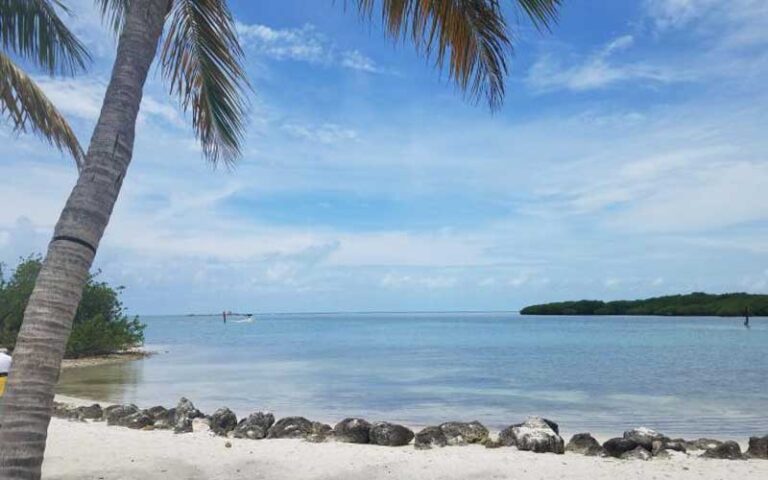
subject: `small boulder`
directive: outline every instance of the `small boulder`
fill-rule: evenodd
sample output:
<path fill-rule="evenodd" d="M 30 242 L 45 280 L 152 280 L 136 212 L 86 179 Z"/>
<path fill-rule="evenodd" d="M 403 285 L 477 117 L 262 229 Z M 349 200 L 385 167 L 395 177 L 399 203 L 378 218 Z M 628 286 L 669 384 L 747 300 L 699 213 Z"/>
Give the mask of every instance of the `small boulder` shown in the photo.
<path fill-rule="evenodd" d="M 204 417 L 204 414 L 197 409 L 191 401 L 183 397 L 182 397 L 176 407 L 174 418 L 174 428 L 173 426 L 174 433 L 188 433 L 193 431 L 192 424 L 192 420 Z"/>
<path fill-rule="evenodd" d="M 442 429 L 437 426 L 429 426 L 416 433 L 414 437 L 414 446 L 416 449 L 423 450 L 430 449 L 434 447 L 443 447 L 447 446 L 447 439 Z"/>
<path fill-rule="evenodd" d="M 445 435 L 448 445 L 462 445 L 480 443 L 485 442 L 489 436 L 489 430 L 478 421 L 468 422 L 450 422 L 444 423 L 439 426 Z"/>
<path fill-rule="evenodd" d="M 644 427 L 640 427 L 624 432 L 623 438 L 634 441 L 648 451 L 652 451 L 652 445 L 654 441 L 660 441 L 669 440 L 667 437 L 651 429 Z"/>
<path fill-rule="evenodd" d="M 230 431 L 234 430 L 238 423 L 235 413 L 228 408 L 224 407 L 215 411 L 210 417 L 210 422 L 211 430 L 217 435 L 222 436 L 226 436 Z"/>
<path fill-rule="evenodd" d="M 499 448 L 505 445 L 497 438 L 493 439 L 495 438 L 488 437 L 482 444 L 486 447 L 484 448 L 492 449 Z"/>
<path fill-rule="evenodd" d="M 723 442 L 719 440 L 707 438 L 698 438 L 700 439 L 689 441 L 685 441 L 684 444 L 687 450 L 707 450 L 715 448 L 723 444 Z"/>
<path fill-rule="evenodd" d="M 167 409 L 161 406 L 154 406 L 144 411 L 153 418 L 155 429 L 170 429 L 174 428 L 175 408 Z"/>
<path fill-rule="evenodd" d="M 337 423 L 333 430 L 335 439 L 342 442 L 351 443 L 364 444 L 369 442 L 369 437 L 371 424 L 365 420 L 360 418 L 347 418 Z"/>
<path fill-rule="evenodd" d="M 246 418 L 241 419 L 233 431 L 233 438 L 262 439 L 266 437 L 270 428 L 275 423 L 274 415 L 271 413 L 258 412 L 250 415 Z"/>
<path fill-rule="evenodd" d="M 194 433 L 206 433 L 211 431 L 211 421 L 209 417 L 198 417 L 191 420 L 191 431 Z"/>
<path fill-rule="evenodd" d="M 270 427 L 266 438 L 304 438 L 311 434 L 313 427 L 312 422 L 303 417 L 287 417 L 279 420 Z"/>
<path fill-rule="evenodd" d="M 107 421 L 107 425 L 111 426 L 115 425 L 124 426 L 124 419 L 139 412 L 139 408 L 135 405 L 129 404 L 131 405 L 113 405 L 104 409 L 104 417 Z"/>
<path fill-rule="evenodd" d="M 613 438 L 603 443 L 603 447 L 607 454 L 612 457 L 619 458 L 625 453 L 633 450 L 639 446 L 634 440 L 622 438 Z"/>
<path fill-rule="evenodd" d="M 641 460 L 645 461 L 650 460 L 651 456 L 650 452 L 643 447 L 638 445 L 637 447 L 633 449 L 622 454 L 620 458 L 624 460 Z"/>
<path fill-rule="evenodd" d="M 102 420 L 104 413 L 102 407 L 98 404 L 93 404 L 89 406 L 81 406 L 76 409 L 75 413 L 78 419 L 83 420 Z"/>
<path fill-rule="evenodd" d="M 119 425 L 134 429 L 140 430 L 146 427 L 153 426 L 154 420 L 144 411 L 140 411 L 134 414 L 121 418 L 119 421 Z"/>
<path fill-rule="evenodd" d="M 369 433 L 369 442 L 372 444 L 386 446 L 403 446 L 409 444 L 414 437 L 414 432 L 404 426 L 387 422 L 375 422 L 371 427 Z"/>
<path fill-rule="evenodd" d="M 313 443 L 322 443 L 327 441 L 333 437 L 334 433 L 333 429 L 330 425 L 320 422 L 312 422 L 311 431 L 309 435 L 304 439 L 307 441 Z"/>
<path fill-rule="evenodd" d="M 514 424 L 504 429 L 499 433 L 498 442 L 503 446 L 516 446 L 515 428 L 522 426 L 522 424 Z"/>
<path fill-rule="evenodd" d="M 700 457 L 714 459 L 720 459 L 737 460 L 744 459 L 739 444 L 733 441 L 725 441 L 721 445 L 708 449 Z"/>
<path fill-rule="evenodd" d="M 565 450 L 571 452 L 588 456 L 602 456 L 606 455 L 606 451 L 594 437 L 589 433 L 580 433 L 572 436 L 565 448 Z"/>
<path fill-rule="evenodd" d="M 559 454 L 563 454 L 565 450 L 564 441 L 552 427 L 553 422 L 544 419 L 539 417 L 530 417 L 521 425 L 511 427 L 512 431 L 506 434 L 510 437 L 514 439 L 514 443 L 519 450 L 528 451 L 532 451 L 538 453 L 545 453 L 549 452 Z"/>
<path fill-rule="evenodd" d="M 71 406 L 61 402 L 53 401 L 52 415 L 53 417 L 66 419 L 70 418 L 71 414 Z"/>
<path fill-rule="evenodd" d="M 685 446 L 685 442 L 679 439 L 674 440 L 668 439 L 662 440 L 654 440 L 652 443 L 651 455 L 656 456 L 662 452 L 669 451 L 673 451 L 685 453 L 687 452 L 687 448 Z"/>
<path fill-rule="evenodd" d="M 749 446 L 746 454 L 749 458 L 764 459 L 768 459 L 768 435 L 761 437 L 749 437 Z"/>

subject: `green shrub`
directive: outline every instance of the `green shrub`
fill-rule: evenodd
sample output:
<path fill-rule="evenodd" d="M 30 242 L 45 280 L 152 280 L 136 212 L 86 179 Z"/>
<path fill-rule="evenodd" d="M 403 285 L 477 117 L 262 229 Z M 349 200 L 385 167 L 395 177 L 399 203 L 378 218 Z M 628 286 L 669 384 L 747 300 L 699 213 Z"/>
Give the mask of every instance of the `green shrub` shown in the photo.
<path fill-rule="evenodd" d="M 118 297 L 123 287 L 112 287 L 104 282 L 97 282 L 92 274 L 84 287 L 83 295 L 74 319 L 72 331 L 66 349 L 65 356 L 70 358 L 111 353 L 141 345 L 144 339 L 143 334 L 144 326 L 137 317 L 128 318 Z M 7 282 L 0 265 L 0 344 L 13 349 L 23 318 L 24 312 L 42 264 L 40 256 L 31 256 L 21 261 Z"/>

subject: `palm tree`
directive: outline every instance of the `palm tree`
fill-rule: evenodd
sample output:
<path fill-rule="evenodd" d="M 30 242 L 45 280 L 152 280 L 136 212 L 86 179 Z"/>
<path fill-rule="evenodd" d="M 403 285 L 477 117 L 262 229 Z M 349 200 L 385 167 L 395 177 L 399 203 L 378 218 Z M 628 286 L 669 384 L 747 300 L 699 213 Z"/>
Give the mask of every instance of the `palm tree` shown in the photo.
<path fill-rule="evenodd" d="M 61 150 L 70 152 L 80 170 L 85 155 L 75 135 L 64 118 L 29 75 L 13 62 L 6 51 L 35 64 L 50 74 L 71 74 L 83 68 L 89 58 L 84 47 L 66 27 L 57 14 L 56 8 L 69 12 L 60 0 L 0 0 L 0 42 L 4 50 L 0 50 L 0 114 L 18 131 L 31 130 Z"/>
<path fill-rule="evenodd" d="M 0 431 L 0 476 L 4 479 L 39 479 L 55 388 L 67 339 L 89 270 L 131 161 L 136 121 L 146 77 L 160 44 L 160 68 L 172 95 L 178 97 L 183 109 L 191 112 L 192 125 L 209 161 L 231 163 L 239 157 L 243 136 L 247 86 L 233 20 L 225 0 L 96 0 L 106 18 L 119 34 L 116 57 L 106 95 L 80 175 L 60 217 L 28 306 L 18 339 L 6 393 Z M 370 20 L 379 6 L 387 32 L 392 38 L 408 37 L 419 50 L 441 66 L 447 61 L 450 78 L 475 101 L 485 97 L 492 109 L 499 106 L 503 96 L 510 42 L 500 0 L 353 0 L 362 15 Z M 547 26 L 553 19 L 561 0 L 518 0 L 514 2 L 539 26 Z"/>

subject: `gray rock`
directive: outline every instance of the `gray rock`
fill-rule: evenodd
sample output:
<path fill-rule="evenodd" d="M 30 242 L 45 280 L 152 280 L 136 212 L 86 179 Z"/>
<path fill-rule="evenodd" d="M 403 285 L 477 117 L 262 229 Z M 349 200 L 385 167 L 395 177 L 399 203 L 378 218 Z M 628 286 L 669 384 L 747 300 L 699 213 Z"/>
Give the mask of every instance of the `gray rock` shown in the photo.
<path fill-rule="evenodd" d="M 104 409 L 104 416 L 109 426 L 116 425 L 124 426 L 124 419 L 139 412 L 139 408 L 135 405 L 129 404 L 131 405 L 113 405 Z"/>
<path fill-rule="evenodd" d="M 364 444 L 369 442 L 369 436 L 371 424 L 365 420 L 360 418 L 347 418 L 337 423 L 333 430 L 335 439 L 342 442 L 351 443 Z"/>
<path fill-rule="evenodd" d="M 588 456 L 602 456 L 607 455 L 606 451 L 594 437 L 589 433 L 580 433 L 572 436 L 565 448 L 565 450 L 571 452 Z"/>
<path fill-rule="evenodd" d="M 154 421 L 154 427 L 157 429 L 170 429 L 174 428 L 175 408 L 167 409 L 161 406 L 155 406 L 146 410 L 146 412 Z"/>
<path fill-rule="evenodd" d="M 749 437 L 749 446 L 746 454 L 749 458 L 764 459 L 768 459 L 768 435 L 761 437 Z"/>
<path fill-rule="evenodd" d="M 559 454 L 563 454 L 565 450 L 564 440 L 558 434 L 551 426 L 553 422 L 544 419 L 539 417 L 530 417 L 522 424 L 518 426 L 512 426 L 510 432 L 503 432 L 507 441 L 512 440 L 519 450 L 530 451 L 538 453 L 544 453 L 549 452 Z"/>
<path fill-rule="evenodd" d="M 182 397 L 176 407 L 173 423 L 173 427 L 174 433 L 188 433 L 193 431 L 192 422 L 195 419 L 204 417 L 204 414 L 197 409 L 191 401 L 183 397 Z"/>
<path fill-rule="evenodd" d="M 505 445 L 497 438 L 495 439 L 489 437 L 485 442 L 483 442 L 485 448 L 492 449 L 499 448 Z"/>
<path fill-rule="evenodd" d="M 93 404 L 89 406 L 80 406 L 75 409 L 75 413 L 78 419 L 83 420 L 102 420 L 104 415 L 102 407 L 98 404 Z"/>
<path fill-rule="evenodd" d="M 429 426 L 416 433 L 414 439 L 414 448 L 421 450 L 430 449 L 434 447 L 443 447 L 447 446 L 447 439 L 442 429 L 437 426 Z"/>
<path fill-rule="evenodd" d="M 154 421 L 151 416 L 146 413 L 146 411 L 140 411 L 126 417 L 122 417 L 119 421 L 118 425 L 124 426 L 133 429 L 143 429 L 147 427 L 153 426 Z"/>
<path fill-rule="evenodd" d="M 498 442 L 503 446 L 516 446 L 515 428 L 522 426 L 522 424 L 514 424 L 502 430 L 499 434 Z"/>
<path fill-rule="evenodd" d="M 386 446 L 403 446 L 409 444 L 414 437 L 414 432 L 407 428 L 401 425 L 385 422 L 377 422 L 371 425 L 369 433 L 369 442 L 372 444 Z"/>
<path fill-rule="evenodd" d="M 217 435 L 222 436 L 226 436 L 230 431 L 234 430 L 238 423 L 235 413 L 225 406 L 215 411 L 210 417 L 210 426 L 212 431 Z"/>
<path fill-rule="evenodd" d="M 705 438 L 698 438 L 700 439 L 689 441 L 685 441 L 684 444 L 687 450 L 708 450 L 720 446 L 723 442 L 715 439 Z"/>
<path fill-rule="evenodd" d="M 303 417 L 287 417 L 279 420 L 270 427 L 266 438 L 305 438 L 313 432 L 313 423 Z"/>
<path fill-rule="evenodd" d="M 260 439 L 266 438 L 270 427 L 274 424 L 275 420 L 272 413 L 257 412 L 250 415 L 246 418 L 241 419 L 240 421 L 233 431 L 233 438 Z"/>
<path fill-rule="evenodd" d="M 640 427 L 624 432 L 623 438 L 634 441 L 648 451 L 652 451 L 652 445 L 654 441 L 660 441 L 669 440 L 667 437 L 651 429 L 644 427 Z"/>
<path fill-rule="evenodd" d="M 620 458 L 625 453 L 633 450 L 639 446 L 634 440 L 622 438 L 613 438 L 603 443 L 603 447 L 608 455 L 616 458 Z"/>
<path fill-rule="evenodd" d="M 725 441 L 721 445 L 708 449 L 700 457 L 714 459 L 720 459 L 737 460 L 744 459 L 739 444 L 733 441 Z"/>
<path fill-rule="evenodd" d="M 334 437 L 334 433 L 333 429 L 330 425 L 320 422 L 312 422 L 311 433 L 306 437 L 306 441 L 314 443 L 322 443 L 327 441 Z"/>
<path fill-rule="evenodd" d="M 485 442 L 489 436 L 489 430 L 478 421 L 468 422 L 450 422 L 444 423 L 439 426 L 445 435 L 448 445 L 462 445 L 480 443 Z"/>
<path fill-rule="evenodd" d="M 651 455 L 656 456 L 662 452 L 671 451 L 675 451 L 684 453 L 687 452 L 684 441 L 680 439 L 673 440 L 669 439 L 665 439 L 661 440 L 656 440 L 652 442 Z"/>
<path fill-rule="evenodd" d="M 620 458 L 624 460 L 641 460 L 646 461 L 652 458 L 650 452 L 641 446 L 638 446 L 632 450 L 626 452 L 622 454 Z"/>

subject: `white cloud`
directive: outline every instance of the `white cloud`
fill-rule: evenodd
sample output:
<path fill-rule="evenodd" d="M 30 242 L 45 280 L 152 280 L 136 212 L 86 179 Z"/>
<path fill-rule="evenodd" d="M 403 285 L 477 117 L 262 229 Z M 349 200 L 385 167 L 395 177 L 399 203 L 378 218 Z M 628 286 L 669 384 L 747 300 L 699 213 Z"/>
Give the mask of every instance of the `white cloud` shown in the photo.
<path fill-rule="evenodd" d="M 290 28 L 276 29 L 265 25 L 255 24 L 245 24 L 237 22 L 237 30 L 244 47 L 264 56 L 278 60 L 290 60 L 327 65 L 338 65 L 345 68 L 372 73 L 380 71 L 375 62 L 358 50 L 340 50 L 323 34 L 313 25 L 307 24 L 300 28 Z"/>
<path fill-rule="evenodd" d="M 316 126 L 293 123 L 286 123 L 281 127 L 292 136 L 313 142 L 329 145 L 343 143 L 356 140 L 358 137 L 357 131 L 331 123 L 326 123 Z"/>
<path fill-rule="evenodd" d="M 627 63 L 613 62 L 611 57 L 617 52 L 630 48 L 634 42 L 634 36 L 624 35 L 613 40 L 591 55 L 585 58 L 581 58 L 576 62 L 568 64 L 549 55 L 544 55 L 529 69 L 526 79 L 527 84 L 532 88 L 539 91 L 565 90 L 582 91 L 604 88 L 614 84 L 627 82 L 667 83 L 681 81 L 685 79 L 684 75 L 669 68 L 641 62 Z"/>

